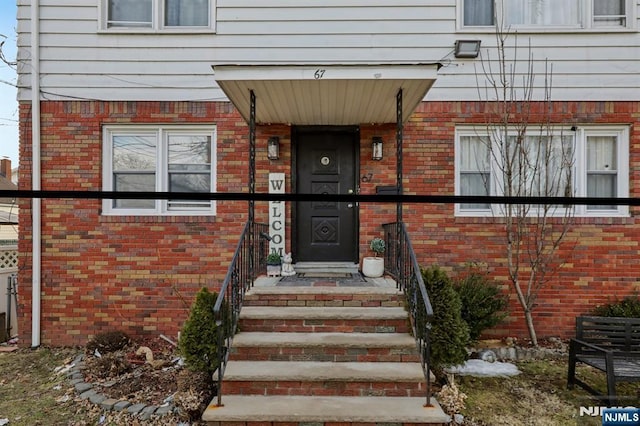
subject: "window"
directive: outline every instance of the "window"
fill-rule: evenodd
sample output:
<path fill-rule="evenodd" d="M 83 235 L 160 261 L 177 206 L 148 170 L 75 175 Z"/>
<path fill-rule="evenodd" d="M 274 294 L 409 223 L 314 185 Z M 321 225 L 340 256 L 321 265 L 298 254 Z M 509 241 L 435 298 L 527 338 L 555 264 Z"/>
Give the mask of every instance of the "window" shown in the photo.
<path fill-rule="evenodd" d="M 626 0 L 594 0 L 593 5 L 593 23 L 595 27 L 626 27 L 627 23 Z"/>
<path fill-rule="evenodd" d="M 490 164 L 490 153 L 489 146 L 483 138 L 471 136 L 461 136 L 459 140 L 460 158 L 459 165 L 460 187 L 460 195 L 468 196 L 466 195 L 486 196 L 491 195 Z M 460 207 L 464 209 L 489 209 L 489 204 L 464 204 Z"/>
<path fill-rule="evenodd" d="M 628 181 L 629 177 L 628 160 L 628 129 L 620 127 L 593 127 L 554 129 L 550 134 L 542 134 L 531 126 L 529 133 L 519 136 L 515 130 L 507 134 L 508 143 L 501 147 L 493 130 L 473 128 L 457 129 L 455 150 L 456 172 L 456 194 L 484 196 L 491 195 L 530 196 L 623 197 L 628 197 Z M 629 214 L 627 206 L 607 205 L 575 206 L 575 214 L 581 216 L 621 216 Z M 465 203 L 456 205 L 456 214 L 464 216 L 489 216 L 494 213 L 489 204 Z M 519 148 L 525 154 L 513 155 L 516 138 L 520 138 Z M 506 156 L 513 160 L 502 160 Z"/>
<path fill-rule="evenodd" d="M 549 26 L 558 27 L 565 26 L 576 27 L 580 23 L 579 10 L 579 0 L 504 0 L 503 5 L 503 9 L 505 24 L 513 26 Z"/>
<path fill-rule="evenodd" d="M 592 197 L 617 197 L 618 191 L 618 164 L 617 153 L 618 139 L 616 135 L 605 135 L 589 134 L 586 136 L 587 142 L 586 168 L 587 190 L 587 196 Z M 597 206 L 593 205 L 586 208 L 591 211 L 616 209 L 614 205 L 604 206 Z"/>
<path fill-rule="evenodd" d="M 215 151 L 215 129 L 198 127 L 146 127 L 105 127 L 104 132 L 104 164 L 103 185 L 105 191 L 146 192 L 212 192 L 215 187 L 215 162 L 213 158 Z M 103 200 L 103 209 L 105 214 L 126 215 L 207 215 L 215 213 L 214 201 L 206 200 L 172 199 L 166 200 L 125 199 Z"/>
<path fill-rule="evenodd" d="M 165 0 L 164 4 L 165 10 L 164 19 L 164 25 L 168 27 L 180 27 L 184 26 L 197 27 L 209 27 L 209 4 L 208 0 Z"/>
<path fill-rule="evenodd" d="M 108 27 L 151 27 L 152 23 L 152 0 L 108 0 Z"/>
<path fill-rule="evenodd" d="M 560 197 L 572 195 L 572 186 L 571 177 L 573 173 L 574 154 L 573 152 L 574 138 L 562 132 L 556 134 L 538 133 L 536 134 L 526 134 L 521 136 L 522 144 L 517 143 L 518 135 L 510 135 L 505 148 L 497 148 L 496 156 L 503 165 L 498 164 L 500 174 L 504 176 L 512 176 L 509 185 L 504 177 L 501 182 L 505 195 L 514 196 L 541 196 Z M 506 152 L 506 157 L 501 152 Z"/>
<path fill-rule="evenodd" d="M 464 0 L 464 26 L 493 26 L 494 22 L 494 0 Z"/>
<path fill-rule="evenodd" d="M 188 29 L 213 29 L 214 23 L 215 0 L 103 0 L 106 11 L 106 21 L 104 27 L 106 29 L 162 29 L 166 30 L 177 29 L 183 30 Z"/>
<path fill-rule="evenodd" d="M 546 27 L 558 29 L 611 28 L 626 28 L 632 20 L 628 18 L 632 12 L 631 0 L 460 0 L 462 4 L 462 27 L 492 27 L 496 21 L 514 29 L 521 28 L 542 28 Z"/>

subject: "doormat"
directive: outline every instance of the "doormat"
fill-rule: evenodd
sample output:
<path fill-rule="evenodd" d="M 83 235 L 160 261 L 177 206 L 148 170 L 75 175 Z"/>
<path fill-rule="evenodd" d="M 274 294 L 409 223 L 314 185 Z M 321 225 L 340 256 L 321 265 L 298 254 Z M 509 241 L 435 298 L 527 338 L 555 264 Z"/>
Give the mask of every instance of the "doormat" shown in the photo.
<path fill-rule="evenodd" d="M 342 273 L 320 272 L 305 272 L 290 276 L 282 277 L 276 285 L 289 286 L 301 285 L 306 286 L 344 286 L 367 285 L 366 279 L 359 273 Z"/>
<path fill-rule="evenodd" d="M 350 273 L 330 272 L 303 272 L 296 275 L 301 278 L 352 278 L 354 274 Z"/>

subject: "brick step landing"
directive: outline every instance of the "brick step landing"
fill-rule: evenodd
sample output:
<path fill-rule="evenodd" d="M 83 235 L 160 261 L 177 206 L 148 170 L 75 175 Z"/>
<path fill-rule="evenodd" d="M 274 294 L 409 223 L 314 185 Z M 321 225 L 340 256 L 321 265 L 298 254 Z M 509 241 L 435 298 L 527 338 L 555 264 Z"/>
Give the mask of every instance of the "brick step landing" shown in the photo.
<path fill-rule="evenodd" d="M 261 287 L 255 286 L 245 296 L 244 306 L 322 306 L 345 307 L 404 307 L 404 295 L 394 287 L 273 287 Z"/>
<path fill-rule="evenodd" d="M 342 426 L 352 424 L 360 426 L 401 426 L 441 426 L 450 424 L 450 418 L 442 410 L 435 399 L 431 400 L 433 406 L 424 408 L 425 398 L 352 397 L 319 397 L 289 396 L 263 397 L 232 395 L 223 396 L 223 407 L 218 407 L 212 404 L 205 410 L 202 419 L 212 426 L 224 425 L 229 426 L 263 426 L 267 425 L 280 426 L 321 426 Z"/>
<path fill-rule="evenodd" d="M 243 360 L 268 361 L 322 361 L 345 362 L 420 362 L 419 356 L 416 351 L 415 341 L 409 334 L 389 333 L 280 333 L 258 332 L 241 332 L 234 337 L 230 357 L 230 361 Z"/>
<path fill-rule="evenodd" d="M 240 331 L 281 332 L 354 332 L 377 333 L 409 333 L 409 325 L 407 312 L 401 307 L 379 307 L 375 308 L 359 307 L 265 307 L 247 306 L 242 308 L 239 320 Z"/>
<path fill-rule="evenodd" d="M 236 361 L 228 363 L 222 387 L 223 395 L 295 395 L 338 396 L 372 396 L 417 397 L 425 394 L 424 376 L 420 363 L 372 362 L 344 362 L 282 361 Z"/>

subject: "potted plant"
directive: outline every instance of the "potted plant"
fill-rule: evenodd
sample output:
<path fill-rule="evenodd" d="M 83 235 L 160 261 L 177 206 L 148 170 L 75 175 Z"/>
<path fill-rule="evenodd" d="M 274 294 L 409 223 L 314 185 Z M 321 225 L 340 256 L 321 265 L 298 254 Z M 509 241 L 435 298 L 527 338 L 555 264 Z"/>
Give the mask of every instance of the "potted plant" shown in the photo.
<path fill-rule="evenodd" d="M 267 257 L 267 276 L 281 276 L 281 269 L 282 259 L 280 255 L 276 252 L 270 252 Z"/>
<path fill-rule="evenodd" d="M 385 241 L 381 238 L 376 237 L 371 240 L 370 244 L 370 248 L 374 253 L 374 257 L 364 257 L 363 262 L 362 271 L 365 276 L 374 278 L 377 277 L 381 277 L 384 273 L 384 258 L 377 256 L 383 254 L 385 250 Z"/>

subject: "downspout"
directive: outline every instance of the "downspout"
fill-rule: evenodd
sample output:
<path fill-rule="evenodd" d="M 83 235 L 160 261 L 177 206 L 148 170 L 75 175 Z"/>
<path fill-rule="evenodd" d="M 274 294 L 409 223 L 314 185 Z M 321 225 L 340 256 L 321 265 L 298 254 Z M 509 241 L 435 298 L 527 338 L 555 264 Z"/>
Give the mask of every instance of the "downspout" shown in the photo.
<path fill-rule="evenodd" d="M 41 190 L 41 149 L 40 132 L 41 128 L 40 117 L 40 52 L 39 41 L 40 35 L 39 0 L 31 0 L 31 70 L 32 142 L 32 190 L 37 191 Z M 31 347 L 35 348 L 40 346 L 41 320 L 41 198 L 32 198 L 32 330 Z"/>

